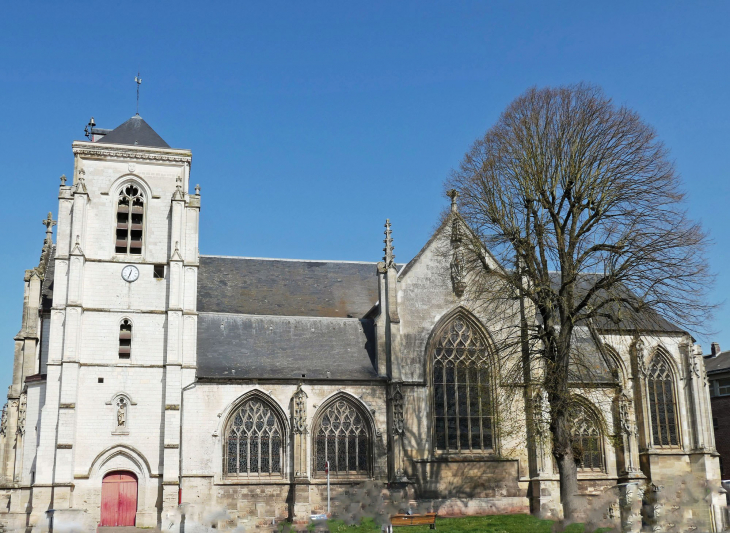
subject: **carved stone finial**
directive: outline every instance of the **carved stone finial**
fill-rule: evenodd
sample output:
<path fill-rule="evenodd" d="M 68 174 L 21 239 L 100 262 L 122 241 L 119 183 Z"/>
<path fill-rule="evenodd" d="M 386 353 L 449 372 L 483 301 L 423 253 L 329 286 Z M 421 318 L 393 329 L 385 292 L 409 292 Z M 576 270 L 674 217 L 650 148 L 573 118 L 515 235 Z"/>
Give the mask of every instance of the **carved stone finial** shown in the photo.
<path fill-rule="evenodd" d="M 459 196 L 459 192 L 455 189 L 449 189 L 446 194 L 451 200 L 451 212 L 454 213 L 458 213 L 458 209 L 457 200 Z"/>
<path fill-rule="evenodd" d="M 19 405 L 18 410 L 18 419 L 16 433 L 21 436 L 25 434 L 26 410 L 27 404 L 27 397 L 24 392 L 21 396 Z"/>
<path fill-rule="evenodd" d="M 76 192 L 81 193 L 87 193 L 87 189 L 85 183 L 85 171 L 82 169 L 80 169 L 77 175 Z"/>
<path fill-rule="evenodd" d="M 52 219 L 52 213 L 49 211 L 47 218 L 42 221 L 42 223 L 46 228 L 46 233 L 38 266 L 34 270 L 42 279 L 45 273 L 48 261 L 53 245 L 52 231 L 53 226 L 57 225 L 57 222 Z"/>
<path fill-rule="evenodd" d="M 200 193 L 201 189 L 199 184 L 196 184 L 195 189 L 195 193 L 196 195 L 200 195 Z"/>
<path fill-rule="evenodd" d="M 637 363 L 637 368 L 641 377 L 647 377 L 648 371 L 646 364 L 645 343 L 638 337 L 634 344 Z"/>
<path fill-rule="evenodd" d="M 302 383 L 300 382 L 294 394 L 293 399 L 294 414 L 293 415 L 293 424 L 295 433 L 303 434 L 307 433 L 307 396 L 302 387 Z"/>
<path fill-rule="evenodd" d="M 52 212 L 48 212 L 47 218 L 42 221 L 42 224 L 46 226 L 46 234 L 52 234 L 52 227 L 56 225 L 57 225 L 57 221 L 54 221 L 52 217 Z"/>
<path fill-rule="evenodd" d="M 180 200 L 184 199 L 184 197 L 182 185 L 182 179 L 179 175 L 176 179 L 176 188 L 173 194 L 172 199 L 175 200 Z"/>
<path fill-rule="evenodd" d="M 394 383 L 392 393 L 393 419 L 393 435 L 403 435 L 404 431 L 404 398 L 401 389 L 400 383 Z"/>
<path fill-rule="evenodd" d="M 383 250 L 385 254 L 383 259 L 385 264 L 385 268 L 388 269 L 394 266 L 394 262 L 395 256 L 393 252 L 394 248 L 392 238 L 392 233 L 390 221 L 391 220 L 387 219 L 385 225 L 385 231 L 384 233 L 386 238 L 384 240 L 385 246 Z"/>
<path fill-rule="evenodd" d="M 176 260 L 181 261 L 182 259 L 179 248 L 179 241 L 175 241 L 175 245 L 173 253 L 171 257 L 171 260 Z"/>
<path fill-rule="evenodd" d="M 66 184 L 67 178 L 64 173 L 63 175 L 60 176 L 61 186 L 65 186 Z"/>

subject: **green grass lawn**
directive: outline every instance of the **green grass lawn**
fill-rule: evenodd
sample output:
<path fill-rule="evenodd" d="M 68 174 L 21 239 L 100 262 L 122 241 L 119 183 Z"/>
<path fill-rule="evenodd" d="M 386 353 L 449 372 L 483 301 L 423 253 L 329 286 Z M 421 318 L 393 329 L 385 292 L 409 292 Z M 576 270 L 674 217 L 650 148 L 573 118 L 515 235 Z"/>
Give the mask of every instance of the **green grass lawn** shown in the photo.
<path fill-rule="evenodd" d="M 482 516 L 455 518 L 436 518 L 436 531 L 451 532 L 513 533 L 551 533 L 554 523 L 549 520 L 542 520 L 530 515 L 494 515 L 490 516 Z M 371 520 L 364 520 L 360 525 L 350 526 L 341 521 L 331 520 L 327 525 L 331 533 L 370 533 L 380 531 L 379 527 Z M 413 526 L 411 527 L 395 527 L 393 532 L 406 533 L 422 533 L 431 532 L 428 526 Z M 581 524 L 574 524 L 565 529 L 565 533 L 582 533 L 584 529 Z"/>

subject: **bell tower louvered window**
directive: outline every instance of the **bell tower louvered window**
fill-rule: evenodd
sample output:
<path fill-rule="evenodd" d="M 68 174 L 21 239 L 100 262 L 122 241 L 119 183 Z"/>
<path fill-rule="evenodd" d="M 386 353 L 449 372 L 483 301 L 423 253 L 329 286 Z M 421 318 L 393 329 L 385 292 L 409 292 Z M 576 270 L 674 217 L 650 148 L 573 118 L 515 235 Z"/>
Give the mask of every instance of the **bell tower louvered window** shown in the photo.
<path fill-rule="evenodd" d="M 132 323 L 126 319 L 122 321 L 120 326 L 119 339 L 119 359 L 129 359 L 131 356 L 132 330 Z"/>
<path fill-rule="evenodd" d="M 117 205 L 117 210 L 115 250 L 116 254 L 122 254 L 141 255 L 142 253 L 144 218 L 144 198 L 142 193 L 138 187 L 130 183 L 124 187 L 120 193 Z"/>
<path fill-rule="evenodd" d="M 603 442 L 600 426 L 595 415 L 588 409 L 581 405 L 577 405 L 571 412 L 571 433 L 573 441 L 573 449 L 578 465 L 579 471 L 604 471 Z"/>
<path fill-rule="evenodd" d="M 371 435 L 366 417 L 349 399 L 340 398 L 328 405 L 316 424 L 314 438 L 315 473 L 321 475 L 325 474 L 326 462 L 329 461 L 329 475 L 338 476 L 368 475 L 370 471 L 371 441 Z"/>
<path fill-rule="evenodd" d="M 432 352 L 433 362 L 434 427 L 436 450 L 456 452 L 471 452 L 489 450 L 493 448 L 493 429 L 489 361 L 486 337 L 465 316 L 457 315 L 444 326 L 436 337 Z"/>
<path fill-rule="evenodd" d="M 674 381 L 670 366 L 662 356 L 655 357 L 647 374 L 647 381 L 652 434 L 654 446 L 679 446 L 678 434 L 676 412 L 676 402 L 674 390 Z"/>
<path fill-rule="evenodd" d="M 232 413 L 227 428 L 224 446 L 224 471 L 225 475 L 234 477 L 239 476 L 249 477 L 254 476 L 281 476 L 284 463 L 284 448 L 283 444 L 284 434 L 283 427 L 272 406 L 260 398 L 251 398 L 245 402 Z"/>

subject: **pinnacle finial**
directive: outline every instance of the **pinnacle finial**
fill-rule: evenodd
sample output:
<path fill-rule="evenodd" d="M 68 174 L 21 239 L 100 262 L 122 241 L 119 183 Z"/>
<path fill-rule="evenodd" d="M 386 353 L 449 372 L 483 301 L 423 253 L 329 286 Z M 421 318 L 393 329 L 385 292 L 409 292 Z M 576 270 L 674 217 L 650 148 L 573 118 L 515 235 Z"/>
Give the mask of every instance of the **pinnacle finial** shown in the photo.
<path fill-rule="evenodd" d="M 457 200 L 459 196 L 459 192 L 455 189 L 449 189 L 446 194 L 451 200 L 451 212 L 454 213 L 458 213 L 458 209 Z"/>
<path fill-rule="evenodd" d="M 385 263 L 385 267 L 389 268 L 394 265 L 395 254 L 393 252 L 394 248 L 393 244 L 392 235 L 391 224 L 389 219 L 386 219 L 385 227 L 385 231 L 384 233 L 386 238 L 384 239 L 385 247 L 383 250 L 385 254 L 383 259 Z"/>
<path fill-rule="evenodd" d="M 47 238 L 51 233 L 52 235 L 52 227 L 56 225 L 58 223 L 52 219 L 52 212 L 48 212 L 47 218 L 42 221 L 42 224 L 46 226 L 46 230 Z"/>
<path fill-rule="evenodd" d="M 64 173 L 63 175 L 60 176 L 61 186 L 65 186 L 66 184 L 67 178 Z"/>
<path fill-rule="evenodd" d="M 201 188 L 199 184 L 196 184 L 195 189 L 195 193 L 196 195 L 200 195 Z"/>

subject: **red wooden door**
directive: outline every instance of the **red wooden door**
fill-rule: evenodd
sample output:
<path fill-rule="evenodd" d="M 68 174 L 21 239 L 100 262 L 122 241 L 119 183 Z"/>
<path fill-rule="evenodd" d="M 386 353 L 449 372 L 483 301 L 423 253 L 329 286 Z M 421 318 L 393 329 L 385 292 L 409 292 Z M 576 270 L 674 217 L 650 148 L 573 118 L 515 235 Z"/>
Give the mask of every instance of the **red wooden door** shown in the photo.
<path fill-rule="evenodd" d="M 113 472 L 106 475 L 103 480 L 102 485 L 101 517 L 100 526 L 135 526 L 137 499 L 137 480 L 133 473 L 121 472 Z"/>

